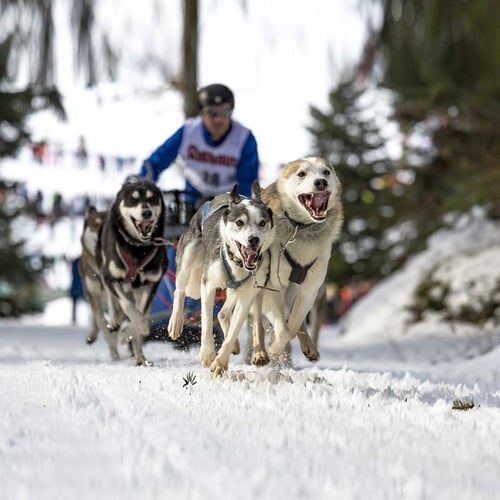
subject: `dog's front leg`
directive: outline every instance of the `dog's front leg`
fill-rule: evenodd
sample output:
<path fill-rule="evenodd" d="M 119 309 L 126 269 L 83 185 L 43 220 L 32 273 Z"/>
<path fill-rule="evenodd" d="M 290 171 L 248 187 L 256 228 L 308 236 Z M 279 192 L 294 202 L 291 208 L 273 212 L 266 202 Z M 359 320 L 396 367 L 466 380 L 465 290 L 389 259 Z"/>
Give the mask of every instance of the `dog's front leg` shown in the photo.
<path fill-rule="evenodd" d="M 218 319 L 224 334 L 224 338 L 226 338 L 228 334 L 230 326 L 230 322 L 233 314 L 234 306 L 237 300 L 234 292 L 230 289 L 226 289 L 226 299 L 223 306 L 218 314 Z M 232 352 L 232 354 L 236 355 L 240 353 L 240 347 L 238 339 L 236 339 Z"/>
<path fill-rule="evenodd" d="M 175 340 L 179 338 L 183 332 L 184 322 L 184 305 L 186 294 L 186 288 L 189 278 L 189 269 L 179 262 L 176 275 L 176 287 L 174 291 L 173 303 L 171 315 L 168 322 L 167 331 L 171 339 Z"/>
<path fill-rule="evenodd" d="M 106 300 L 108 309 L 108 313 L 110 316 L 110 325 L 106 324 L 103 317 L 97 318 L 100 323 L 100 325 L 109 348 L 111 357 L 114 362 L 119 359 L 117 344 L 117 331 L 119 327 L 113 327 L 113 322 L 116 315 L 116 307 L 115 302 L 116 298 L 110 290 L 108 285 L 106 288 Z"/>
<path fill-rule="evenodd" d="M 291 340 L 292 336 L 289 331 L 285 315 L 285 310 L 284 297 L 282 292 L 280 293 L 268 291 L 270 292 L 265 292 L 265 302 L 266 300 L 265 310 L 270 312 L 269 317 L 272 324 L 274 333 L 273 338 L 268 347 L 268 351 L 272 358 L 277 358 L 284 352 L 288 342 Z"/>
<path fill-rule="evenodd" d="M 167 328 L 167 332 L 171 339 L 175 340 L 179 338 L 183 331 L 184 319 L 184 303 L 186 294 L 184 290 L 176 287 L 174 293 L 172 311 L 169 320 Z"/>
<path fill-rule="evenodd" d="M 246 297 L 244 298 L 240 297 L 234 307 L 228 333 L 215 359 L 211 365 L 211 369 L 213 377 L 221 376 L 224 371 L 227 371 L 229 358 L 241 328 L 249 313 L 250 307 L 252 303 L 252 297 Z"/>
<path fill-rule="evenodd" d="M 204 277 L 201 287 L 201 343 L 199 357 L 201 363 L 203 367 L 209 367 L 215 358 L 215 346 L 213 332 L 213 312 L 215 300 L 215 295 L 216 289 L 209 286 L 206 282 Z"/>
<path fill-rule="evenodd" d="M 309 336 L 305 320 L 307 315 L 314 303 L 315 295 L 312 297 L 303 292 L 298 294 L 293 304 L 288 323 L 289 332 L 293 335 L 296 333 L 299 340 L 302 351 L 308 360 L 314 362 L 318 360 L 320 356 L 319 352 L 313 341 Z"/>
<path fill-rule="evenodd" d="M 127 335 L 130 331 L 132 349 L 137 365 L 151 366 L 154 364 L 145 358 L 142 347 L 143 340 L 149 333 L 147 313 L 149 302 L 149 291 L 142 289 L 133 290 L 133 298 L 132 302 L 125 294 L 120 294 L 119 301 L 121 307 L 124 313 L 131 323 L 127 329 Z"/>
<path fill-rule="evenodd" d="M 255 298 L 252 307 L 252 316 L 253 320 L 252 324 L 253 352 L 252 363 L 256 366 L 264 366 L 268 364 L 270 360 L 265 348 L 265 330 L 263 324 L 262 309 L 263 293 L 261 290 Z"/>

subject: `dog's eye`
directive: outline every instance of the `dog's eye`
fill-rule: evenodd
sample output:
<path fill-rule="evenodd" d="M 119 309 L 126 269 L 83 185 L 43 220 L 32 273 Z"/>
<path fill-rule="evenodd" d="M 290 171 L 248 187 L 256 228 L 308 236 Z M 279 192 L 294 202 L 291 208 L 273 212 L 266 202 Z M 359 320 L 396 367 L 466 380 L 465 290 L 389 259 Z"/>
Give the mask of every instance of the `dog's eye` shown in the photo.
<path fill-rule="evenodd" d="M 265 220 L 261 220 L 259 223 L 260 228 L 261 227 L 265 227 L 266 223 L 266 222 Z"/>
<path fill-rule="evenodd" d="M 244 224 L 244 222 L 240 219 L 239 218 L 236 222 L 236 224 L 238 227 L 242 227 Z"/>
<path fill-rule="evenodd" d="M 323 171 L 323 175 L 328 176 L 331 174 L 330 170 L 326 169 Z"/>
<path fill-rule="evenodd" d="M 304 171 L 299 171 L 301 172 L 298 172 L 297 176 L 301 178 L 307 175 L 306 174 Z"/>

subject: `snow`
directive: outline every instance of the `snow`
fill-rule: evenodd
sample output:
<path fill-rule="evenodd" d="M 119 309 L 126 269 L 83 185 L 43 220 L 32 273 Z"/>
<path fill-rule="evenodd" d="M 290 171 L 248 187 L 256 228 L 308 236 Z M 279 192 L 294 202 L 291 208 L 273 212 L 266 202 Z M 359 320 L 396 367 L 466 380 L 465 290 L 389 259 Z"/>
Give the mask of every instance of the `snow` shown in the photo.
<path fill-rule="evenodd" d="M 147 342 L 144 354 L 155 363 L 151 368 L 137 367 L 122 347 L 122 360 L 112 363 L 102 335 L 92 347 L 84 344 L 90 315 L 85 303 L 79 305 L 76 326 L 70 325 L 71 307 L 67 297 L 50 302 L 42 315 L 0 322 L 0 462 L 2 499 L 151 499 L 208 500 L 223 497 L 245 499 L 495 499 L 500 488 L 500 330 L 497 325 L 449 324 L 439 313 L 427 314 L 421 323 L 409 324 L 407 308 L 417 284 L 431 272 L 452 284 L 449 307 L 463 305 L 464 291 L 472 289 L 480 298 L 493 290 L 492 270 L 500 268 L 500 228 L 476 208 L 431 238 L 427 250 L 411 259 L 403 269 L 375 287 L 339 325 L 324 325 L 320 338 L 321 359 L 314 365 L 305 360 L 294 342 L 291 367 L 270 366 L 258 368 L 246 365 L 240 355 L 231 358 L 228 374 L 215 381 L 199 363 L 196 348 L 184 353 L 163 342 Z M 221 79 L 236 88 L 238 117 L 253 128 L 260 145 L 264 184 L 276 175 L 278 164 L 308 153 L 308 135 L 303 131 L 307 104 L 325 98 L 332 81 L 325 52 L 319 51 L 329 26 L 347 44 L 346 30 L 358 28 L 337 12 L 340 2 L 319 2 L 302 17 L 285 1 L 275 3 L 288 16 L 286 20 L 265 10 L 272 2 L 246 2 L 248 23 L 232 3 L 211 1 L 202 4 L 221 16 L 203 27 L 205 53 L 201 69 L 203 83 Z M 67 200 L 88 193 L 101 205 L 114 194 L 127 174 L 136 171 L 141 160 L 181 123 L 182 107 L 177 93 L 138 92 L 125 85 L 102 85 L 95 91 L 74 89 L 65 96 L 70 120 L 62 124 L 47 112 L 30 120 L 36 138 L 62 144 L 66 153 L 61 163 L 35 164 L 27 150 L 0 163 L 0 176 L 23 181 L 30 193 L 42 189 L 47 199 L 60 190 Z M 53 226 L 24 221 L 18 232 L 29 235 L 27 247 L 34 254 L 60 257 L 45 279 L 50 288 L 68 289 L 69 264 L 60 258 L 78 255 L 82 218 L 75 216 Z M 221 14 L 239 17 L 233 33 L 259 42 L 258 50 L 230 45 L 227 56 L 210 63 L 208 56 L 224 41 L 216 37 L 229 22 Z M 88 167 L 78 167 L 72 157 L 79 135 L 86 137 L 90 155 Z M 96 166 L 97 154 L 133 159 L 120 170 L 111 161 L 104 174 Z M 475 402 L 468 412 L 451 409 L 455 400 Z M 233 60 L 244 59 L 247 71 L 234 71 Z M 179 181 L 174 172 L 163 181 L 168 188 Z M 298 28 L 303 25 L 318 27 L 312 31 Z M 185 383 L 192 373 L 196 384 Z M 118 25 L 112 35 L 120 38 Z"/>

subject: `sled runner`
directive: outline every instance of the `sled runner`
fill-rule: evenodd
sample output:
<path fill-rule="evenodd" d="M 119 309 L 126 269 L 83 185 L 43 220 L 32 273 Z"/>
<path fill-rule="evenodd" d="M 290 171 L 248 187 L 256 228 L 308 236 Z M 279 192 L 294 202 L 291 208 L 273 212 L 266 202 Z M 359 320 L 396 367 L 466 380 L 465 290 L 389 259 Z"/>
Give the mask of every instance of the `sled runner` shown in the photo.
<path fill-rule="evenodd" d="M 207 199 L 194 199 L 193 194 L 179 190 L 163 191 L 166 208 L 166 216 L 164 237 L 172 243 L 166 246 L 168 260 L 168 268 L 161 280 L 156 292 L 153 298 L 149 320 L 150 332 L 149 338 L 153 340 L 160 340 L 174 342 L 176 346 L 182 349 L 188 348 L 191 344 L 200 342 L 201 328 L 201 301 L 186 297 L 184 309 L 185 313 L 185 321 L 182 335 L 178 340 L 174 341 L 170 339 L 167 333 L 167 326 L 171 315 L 175 288 L 175 278 L 176 270 L 175 263 L 177 244 L 180 237 L 189 225 L 191 219 L 198 207 L 202 205 Z M 225 299 L 225 292 L 220 290 L 217 294 L 214 310 L 214 330 L 218 343 L 222 343 L 223 335 L 216 318 L 217 314 L 221 308 Z"/>

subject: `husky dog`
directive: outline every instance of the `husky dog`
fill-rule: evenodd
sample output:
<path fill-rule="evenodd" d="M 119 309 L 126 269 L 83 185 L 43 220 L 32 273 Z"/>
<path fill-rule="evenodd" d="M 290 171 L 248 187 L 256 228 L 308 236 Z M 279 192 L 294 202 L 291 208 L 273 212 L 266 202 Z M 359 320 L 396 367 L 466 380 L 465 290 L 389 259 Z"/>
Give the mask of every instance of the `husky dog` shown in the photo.
<path fill-rule="evenodd" d="M 199 357 L 202 365 L 210 368 L 215 377 L 227 370 L 230 353 L 239 351 L 238 334 L 247 317 L 254 298 L 262 287 L 268 285 L 270 257 L 268 250 L 274 238 L 274 227 L 272 211 L 261 200 L 261 189 L 256 181 L 252 189 L 252 198 L 242 198 L 238 193 L 236 184 L 230 194 L 223 194 L 206 203 L 197 211 L 179 242 L 176 258 L 176 287 L 172 312 L 168 326 L 168 333 L 172 339 L 177 339 L 182 332 L 184 317 L 183 311 L 185 295 L 197 299 L 201 297 L 201 344 Z M 215 292 L 218 288 L 227 290 L 226 302 L 218 315 L 225 339 L 216 357 L 213 333 L 213 312 Z"/>
<path fill-rule="evenodd" d="M 318 292 L 324 282 L 333 244 L 338 237 L 343 221 L 343 210 L 341 200 L 341 186 L 332 165 L 324 159 L 317 157 L 309 157 L 291 162 L 285 166 L 278 179 L 262 191 L 262 199 L 273 211 L 276 229 L 276 235 L 271 250 L 272 257 L 271 268 L 271 288 L 279 288 L 280 294 L 265 290 L 254 306 L 254 345 L 264 354 L 264 331 L 259 313 L 259 305 L 262 301 L 263 312 L 271 321 L 274 331 L 274 336 L 269 346 L 269 352 L 273 358 L 278 357 L 284 350 L 288 342 L 297 335 L 304 355 L 311 361 L 319 360 L 319 353 L 317 347 L 308 334 L 305 322 L 308 313 L 313 308 Z"/>
<path fill-rule="evenodd" d="M 104 300 L 104 290 L 100 276 L 100 272 L 96 260 L 96 248 L 99 231 L 107 215 L 107 211 L 99 211 L 94 207 L 90 205 L 85 216 L 83 230 L 81 238 L 82 250 L 82 254 L 79 264 L 79 271 L 81 278 L 85 297 L 91 309 L 92 315 L 92 321 L 91 328 L 86 340 L 88 344 L 92 344 L 97 338 L 99 330 L 105 331 L 106 325 L 104 318 L 103 304 Z"/>
<path fill-rule="evenodd" d="M 142 348 L 143 338 L 149 334 L 148 316 L 152 298 L 167 266 L 167 259 L 163 240 L 165 209 L 162 192 L 151 180 L 134 180 L 125 183 L 119 191 L 99 231 L 96 248 L 96 262 L 104 290 L 109 316 L 109 325 L 103 329 L 113 361 L 118 359 L 117 340 L 117 332 L 124 317 L 129 321 L 124 336 L 130 343 L 137 365 L 149 365 L 153 364 L 145 358 Z"/>

